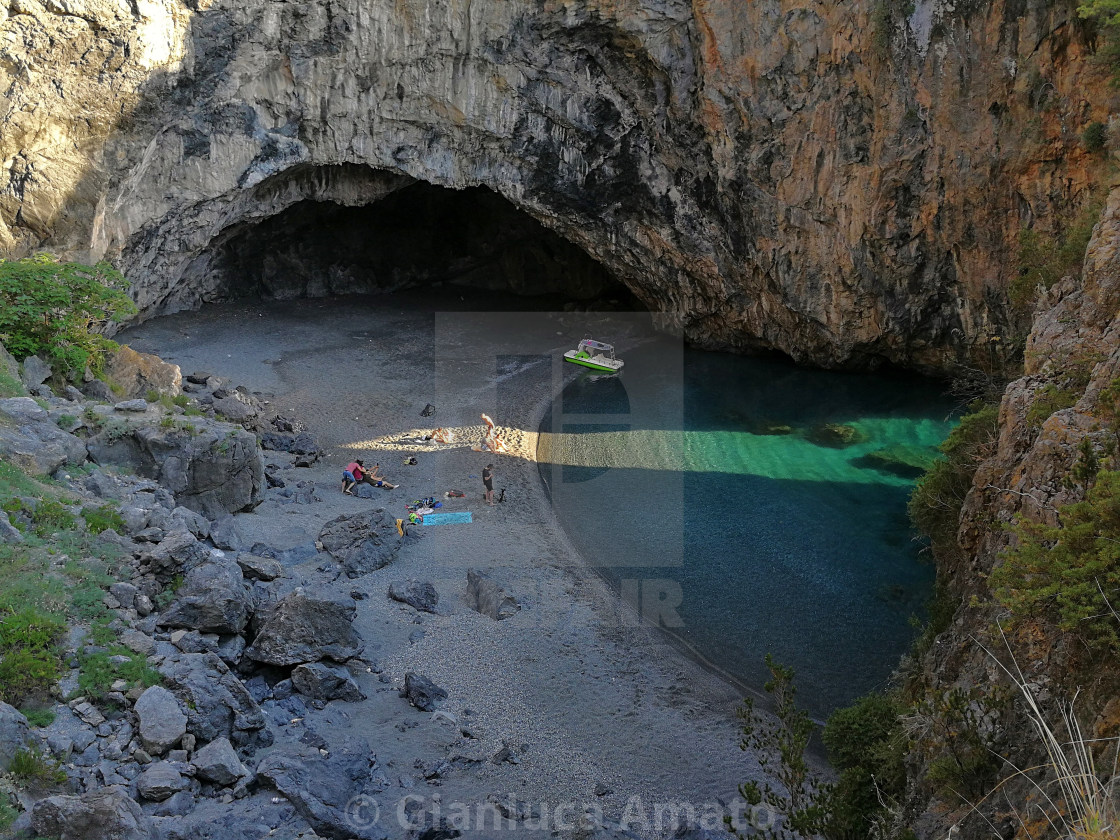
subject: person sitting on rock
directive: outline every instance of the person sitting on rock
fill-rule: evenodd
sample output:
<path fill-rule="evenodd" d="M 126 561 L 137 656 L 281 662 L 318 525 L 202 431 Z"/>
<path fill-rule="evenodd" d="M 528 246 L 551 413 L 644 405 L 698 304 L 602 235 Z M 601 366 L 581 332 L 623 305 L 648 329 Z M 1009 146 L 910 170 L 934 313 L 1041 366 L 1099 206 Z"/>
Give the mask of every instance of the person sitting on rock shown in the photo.
<path fill-rule="evenodd" d="M 355 460 L 345 468 L 342 481 L 342 493 L 352 495 L 352 490 L 356 484 L 364 479 L 365 475 L 364 465 L 361 460 Z"/>

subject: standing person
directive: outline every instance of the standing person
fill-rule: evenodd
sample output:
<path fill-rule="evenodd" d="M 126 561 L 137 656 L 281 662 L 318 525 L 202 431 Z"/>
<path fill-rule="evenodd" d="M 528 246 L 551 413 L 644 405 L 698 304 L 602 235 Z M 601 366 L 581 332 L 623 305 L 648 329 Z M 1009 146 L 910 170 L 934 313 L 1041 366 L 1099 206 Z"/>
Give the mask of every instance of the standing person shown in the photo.
<path fill-rule="evenodd" d="M 357 483 L 363 480 L 364 474 L 364 463 L 360 460 L 355 460 L 345 468 L 342 481 L 342 493 L 352 495 L 351 491 L 355 487 Z"/>
<path fill-rule="evenodd" d="M 493 464 L 488 464 L 482 472 L 482 478 L 485 489 L 485 500 L 487 504 L 492 506 L 495 504 L 493 500 Z"/>

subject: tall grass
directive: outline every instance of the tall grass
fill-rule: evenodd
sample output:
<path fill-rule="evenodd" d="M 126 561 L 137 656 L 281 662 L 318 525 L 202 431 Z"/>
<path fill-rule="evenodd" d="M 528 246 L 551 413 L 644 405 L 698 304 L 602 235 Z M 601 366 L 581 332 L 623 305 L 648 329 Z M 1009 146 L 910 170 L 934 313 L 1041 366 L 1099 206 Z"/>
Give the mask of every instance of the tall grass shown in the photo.
<path fill-rule="evenodd" d="M 1047 761 L 1036 767 L 1017 770 L 1008 780 L 1021 776 L 1028 779 L 1043 800 L 1037 806 L 1041 818 L 1063 840 L 1117 840 L 1120 836 L 1120 803 L 1117 798 L 1120 773 L 1120 737 L 1102 738 L 1087 738 L 1075 711 L 1078 691 L 1070 701 L 1057 704 L 1056 717 L 1044 710 L 1031 684 L 1022 672 L 1004 635 L 1003 639 L 1011 658 L 1012 668 L 1008 667 L 988 649 L 981 645 L 1014 684 L 1025 702 L 1027 714 L 1045 751 Z M 1094 752 L 1107 743 L 1114 746 L 1111 765 L 1105 773 L 1098 767 Z M 1043 785 L 1028 775 L 1043 769 L 1052 778 Z M 1029 836 L 1024 815 L 1017 816 Z"/>

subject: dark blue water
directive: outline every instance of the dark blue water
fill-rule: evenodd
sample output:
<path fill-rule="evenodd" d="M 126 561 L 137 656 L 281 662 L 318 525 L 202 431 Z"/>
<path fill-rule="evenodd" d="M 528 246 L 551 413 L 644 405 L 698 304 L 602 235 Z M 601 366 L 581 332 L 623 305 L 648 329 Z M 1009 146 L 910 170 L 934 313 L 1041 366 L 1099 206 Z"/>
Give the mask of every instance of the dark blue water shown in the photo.
<path fill-rule="evenodd" d="M 626 355 L 625 373 L 612 379 L 583 375 L 565 389 L 541 427 L 540 468 L 562 525 L 580 551 L 634 607 L 690 647 L 701 658 L 751 687 L 760 688 L 767 678 L 762 659 L 769 652 L 796 670 L 801 699 L 819 716 L 885 683 L 914 636 L 911 617 L 920 616 L 931 591 L 934 570 L 923 561 L 906 516 L 906 502 L 920 464 L 949 432 L 951 405 L 938 384 L 916 378 L 811 371 L 778 361 L 692 351 L 652 343 Z"/>

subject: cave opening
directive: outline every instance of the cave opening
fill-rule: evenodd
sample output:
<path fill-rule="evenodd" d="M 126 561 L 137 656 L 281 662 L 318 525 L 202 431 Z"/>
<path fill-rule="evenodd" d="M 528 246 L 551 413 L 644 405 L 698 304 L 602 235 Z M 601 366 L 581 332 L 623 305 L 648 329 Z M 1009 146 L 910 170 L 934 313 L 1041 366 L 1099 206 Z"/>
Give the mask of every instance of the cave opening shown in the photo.
<path fill-rule="evenodd" d="M 357 294 L 381 294 L 420 288 L 436 305 L 451 294 L 446 287 L 467 287 L 517 297 L 512 303 L 527 309 L 645 310 L 639 299 L 601 263 L 494 192 L 482 187 L 454 190 L 417 182 L 396 190 L 376 202 L 357 206 L 305 199 L 261 221 L 231 229 L 212 245 L 206 261 L 214 300 L 249 298 L 275 300 Z"/>

